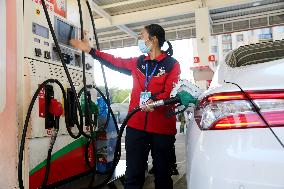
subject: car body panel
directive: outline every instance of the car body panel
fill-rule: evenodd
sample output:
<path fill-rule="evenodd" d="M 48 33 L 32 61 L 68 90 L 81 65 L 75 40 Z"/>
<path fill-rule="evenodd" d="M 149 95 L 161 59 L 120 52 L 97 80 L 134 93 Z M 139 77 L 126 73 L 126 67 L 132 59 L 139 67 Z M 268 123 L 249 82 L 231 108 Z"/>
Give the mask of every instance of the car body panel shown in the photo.
<path fill-rule="evenodd" d="M 188 189 L 277 189 L 284 188 L 284 150 L 272 133 L 268 128 L 232 129 L 234 130 L 212 130 L 202 131 L 192 117 L 187 123 L 188 127 L 187 134 L 187 173 Z M 232 68 L 224 63 L 220 64 L 213 78 L 210 88 L 199 97 L 199 101 L 210 94 L 224 92 L 241 91 L 237 86 L 225 82 L 232 82 L 237 84 L 244 90 L 262 90 L 266 91 L 271 90 L 280 89 L 284 90 L 284 59 L 264 63 L 240 67 Z M 284 141 L 284 127 L 272 128 L 280 140 Z"/>

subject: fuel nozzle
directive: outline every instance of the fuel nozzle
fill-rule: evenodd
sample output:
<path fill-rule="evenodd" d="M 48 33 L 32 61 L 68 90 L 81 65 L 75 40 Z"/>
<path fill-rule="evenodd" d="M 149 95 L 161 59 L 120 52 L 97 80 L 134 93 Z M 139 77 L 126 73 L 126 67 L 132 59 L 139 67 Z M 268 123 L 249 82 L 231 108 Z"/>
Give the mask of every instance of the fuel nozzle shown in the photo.
<path fill-rule="evenodd" d="M 186 107 L 191 103 L 196 105 L 198 102 L 197 98 L 193 97 L 191 94 L 186 91 L 180 91 L 182 92 L 178 92 L 176 96 L 165 100 L 154 101 L 154 102 L 147 105 L 145 105 L 149 107 L 150 108 L 154 108 L 165 105 L 176 104 L 178 103 L 185 106 Z"/>
<path fill-rule="evenodd" d="M 171 98 L 164 100 L 159 100 L 147 105 L 150 108 L 155 108 L 160 106 L 174 104 L 178 104 L 177 108 L 178 110 L 179 111 L 173 114 L 184 112 L 189 106 L 189 104 L 192 104 L 197 105 L 198 101 L 198 98 L 203 92 L 204 91 L 194 84 L 184 79 L 182 79 L 177 82 L 179 83 L 174 84 L 174 88 L 172 89 L 171 94 L 170 93 Z"/>
<path fill-rule="evenodd" d="M 60 115 L 61 117 L 63 113 L 63 109 L 62 104 L 55 99 L 51 99 L 49 109 L 49 113 L 53 115 L 55 118 L 55 126 L 52 133 L 50 142 L 49 149 L 53 149 L 52 148 L 56 140 L 59 128 L 59 123 Z"/>

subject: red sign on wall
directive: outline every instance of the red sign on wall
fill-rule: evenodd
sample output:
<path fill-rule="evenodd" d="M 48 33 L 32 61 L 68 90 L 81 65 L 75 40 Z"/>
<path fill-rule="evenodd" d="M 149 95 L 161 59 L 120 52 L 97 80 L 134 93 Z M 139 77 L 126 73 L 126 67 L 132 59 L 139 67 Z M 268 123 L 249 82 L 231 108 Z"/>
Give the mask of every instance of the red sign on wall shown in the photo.
<path fill-rule="evenodd" d="M 194 57 L 194 63 L 200 63 L 200 58 L 198 57 Z"/>
<path fill-rule="evenodd" d="M 65 0 L 51 0 L 51 1 L 54 6 L 54 12 L 59 15 L 63 17 L 66 17 L 66 4 Z"/>
<path fill-rule="evenodd" d="M 53 12 L 53 11 L 57 14 L 61 16 L 66 18 L 66 1 L 64 0 L 46 0 L 46 5 L 47 9 Z M 41 0 L 31 0 L 38 4 L 41 4 L 42 3 Z"/>
<path fill-rule="evenodd" d="M 209 55 L 208 57 L 208 61 L 211 62 L 215 62 L 216 60 L 215 55 Z"/>

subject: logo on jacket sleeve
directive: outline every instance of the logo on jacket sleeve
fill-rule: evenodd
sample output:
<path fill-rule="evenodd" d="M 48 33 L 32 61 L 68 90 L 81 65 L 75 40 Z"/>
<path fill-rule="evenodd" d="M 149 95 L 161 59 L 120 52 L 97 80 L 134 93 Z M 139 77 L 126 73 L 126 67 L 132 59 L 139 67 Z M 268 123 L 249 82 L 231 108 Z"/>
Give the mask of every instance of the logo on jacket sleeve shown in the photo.
<path fill-rule="evenodd" d="M 159 77 L 165 74 L 165 67 L 161 67 L 159 70 L 159 73 L 156 75 Z"/>

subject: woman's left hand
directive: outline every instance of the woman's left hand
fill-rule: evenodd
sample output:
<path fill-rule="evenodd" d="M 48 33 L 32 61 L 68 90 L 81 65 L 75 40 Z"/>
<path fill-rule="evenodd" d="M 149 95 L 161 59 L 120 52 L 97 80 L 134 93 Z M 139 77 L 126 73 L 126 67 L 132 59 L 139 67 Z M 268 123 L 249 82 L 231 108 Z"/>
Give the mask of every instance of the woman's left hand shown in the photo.
<path fill-rule="evenodd" d="M 147 105 L 154 102 L 152 99 L 149 99 L 146 103 L 146 105 L 142 107 L 142 110 L 140 111 L 147 112 L 153 112 L 154 110 L 155 109 L 151 108 L 148 106 Z"/>

